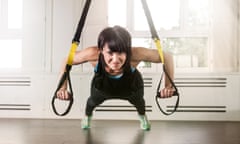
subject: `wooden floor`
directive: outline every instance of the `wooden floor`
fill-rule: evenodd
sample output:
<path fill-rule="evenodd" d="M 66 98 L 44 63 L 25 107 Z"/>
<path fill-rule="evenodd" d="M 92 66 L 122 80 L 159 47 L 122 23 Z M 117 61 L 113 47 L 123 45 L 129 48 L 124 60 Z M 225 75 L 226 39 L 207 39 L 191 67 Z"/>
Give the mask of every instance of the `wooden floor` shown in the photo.
<path fill-rule="evenodd" d="M 240 144 L 240 122 L 208 122 L 174 121 L 151 121 L 152 125 L 151 131 L 143 132 L 145 131 L 140 130 L 138 121 L 125 121 L 95 120 L 93 121 L 91 130 L 82 130 L 80 126 L 80 120 L 57 120 L 23 119 L 0 119 L 0 144 Z"/>

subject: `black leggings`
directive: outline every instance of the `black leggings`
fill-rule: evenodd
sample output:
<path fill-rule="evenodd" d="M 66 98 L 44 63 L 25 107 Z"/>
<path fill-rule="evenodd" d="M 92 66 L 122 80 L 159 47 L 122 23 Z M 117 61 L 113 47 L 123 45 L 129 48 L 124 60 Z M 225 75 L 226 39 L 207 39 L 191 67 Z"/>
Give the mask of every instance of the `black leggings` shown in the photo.
<path fill-rule="evenodd" d="M 129 95 L 119 96 L 111 96 L 104 94 L 92 86 L 91 89 L 91 96 L 88 98 L 86 107 L 85 112 L 85 113 L 87 116 L 91 116 L 95 107 L 101 104 L 106 100 L 111 99 L 118 99 L 127 100 L 136 107 L 138 114 L 143 115 L 145 114 L 145 101 L 143 97 L 143 88 L 140 88 L 142 89 L 136 91 Z"/>

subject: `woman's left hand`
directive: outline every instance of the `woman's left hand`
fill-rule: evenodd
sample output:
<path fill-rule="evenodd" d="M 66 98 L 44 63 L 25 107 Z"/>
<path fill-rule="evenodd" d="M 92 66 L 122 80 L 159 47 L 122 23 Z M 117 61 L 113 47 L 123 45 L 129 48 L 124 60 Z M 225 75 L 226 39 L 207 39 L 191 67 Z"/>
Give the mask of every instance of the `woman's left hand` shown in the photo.
<path fill-rule="evenodd" d="M 175 90 L 171 87 L 166 87 L 162 89 L 161 88 L 160 94 L 161 98 L 169 98 L 173 96 Z"/>

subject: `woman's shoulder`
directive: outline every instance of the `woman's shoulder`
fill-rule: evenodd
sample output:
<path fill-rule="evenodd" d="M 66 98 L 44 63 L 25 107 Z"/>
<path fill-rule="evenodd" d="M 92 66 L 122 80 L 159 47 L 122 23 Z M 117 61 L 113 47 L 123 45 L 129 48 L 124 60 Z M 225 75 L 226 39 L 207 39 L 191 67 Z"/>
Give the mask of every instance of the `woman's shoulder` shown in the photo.
<path fill-rule="evenodd" d="M 132 62 L 138 63 L 142 61 L 146 61 L 150 62 L 159 63 L 161 62 L 158 51 L 157 50 L 157 49 L 146 48 L 142 47 L 133 47 L 132 50 Z"/>
<path fill-rule="evenodd" d="M 85 62 L 89 62 L 93 67 L 95 67 L 97 63 L 99 57 L 100 51 L 96 46 L 91 46 L 93 47 L 88 47 L 83 49 L 79 51 L 77 52 L 79 52 L 77 56 L 80 60 L 81 57 L 82 59 L 83 57 Z"/>

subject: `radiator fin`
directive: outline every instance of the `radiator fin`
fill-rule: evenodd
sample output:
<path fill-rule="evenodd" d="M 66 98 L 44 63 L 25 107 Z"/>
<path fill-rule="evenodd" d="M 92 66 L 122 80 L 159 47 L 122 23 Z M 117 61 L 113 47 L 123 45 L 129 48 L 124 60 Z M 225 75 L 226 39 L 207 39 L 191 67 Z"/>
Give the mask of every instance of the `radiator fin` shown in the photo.
<path fill-rule="evenodd" d="M 226 111 L 226 106 L 179 106 L 176 112 L 195 112 L 200 113 L 198 112 L 207 113 L 225 113 Z M 174 106 L 170 105 L 172 106 L 167 106 L 166 109 L 167 112 L 172 112 L 174 108 Z"/>
<path fill-rule="evenodd" d="M 148 77 L 144 77 L 146 78 L 143 78 L 144 83 L 144 87 L 152 87 L 153 85 L 152 78 Z"/>
<path fill-rule="evenodd" d="M 31 81 L 30 77 L 0 77 L 0 86 L 31 86 Z"/>
<path fill-rule="evenodd" d="M 102 112 L 114 112 L 112 111 L 117 112 L 135 112 L 137 111 L 135 107 L 131 105 L 102 105 L 98 106 L 95 110 L 95 111 Z M 152 106 L 148 105 L 146 105 L 145 108 L 146 108 L 146 112 L 152 112 Z"/>
<path fill-rule="evenodd" d="M 30 111 L 31 109 L 31 105 L 29 104 L 0 104 L 0 110 L 16 111 Z"/>
<path fill-rule="evenodd" d="M 177 78 L 175 79 L 175 83 L 177 87 L 226 87 L 227 85 L 227 78 L 222 77 L 214 78 L 209 78 L 205 77 L 201 78 L 192 77 L 189 77 L 185 78 Z"/>

